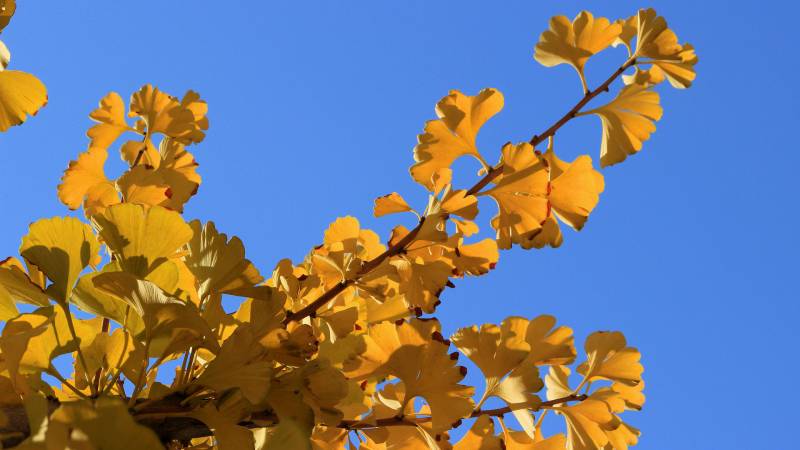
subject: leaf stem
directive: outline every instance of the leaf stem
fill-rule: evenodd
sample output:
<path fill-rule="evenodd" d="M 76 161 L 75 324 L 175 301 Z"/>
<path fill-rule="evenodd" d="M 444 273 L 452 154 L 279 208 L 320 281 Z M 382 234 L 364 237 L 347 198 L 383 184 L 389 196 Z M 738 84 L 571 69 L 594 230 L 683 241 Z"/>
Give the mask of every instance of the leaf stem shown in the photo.
<path fill-rule="evenodd" d="M 87 385 L 89 385 L 91 393 L 93 397 L 97 395 L 97 390 L 90 377 L 87 363 L 80 346 L 80 340 L 77 335 L 74 325 L 71 312 L 67 303 L 63 303 L 59 302 L 59 305 L 62 309 L 65 315 L 69 331 L 72 337 L 77 343 L 76 353 L 77 353 L 79 361 L 83 369 L 83 374 Z"/>

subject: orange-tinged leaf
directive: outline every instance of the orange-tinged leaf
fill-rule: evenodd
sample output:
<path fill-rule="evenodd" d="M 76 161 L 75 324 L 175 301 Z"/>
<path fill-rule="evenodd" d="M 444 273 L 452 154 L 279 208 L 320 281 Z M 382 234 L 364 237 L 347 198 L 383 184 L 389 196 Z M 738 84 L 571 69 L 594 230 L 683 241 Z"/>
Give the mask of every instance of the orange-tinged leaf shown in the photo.
<path fill-rule="evenodd" d="M 120 202 L 119 195 L 114 183 L 107 178 L 104 171 L 104 165 L 108 155 L 106 148 L 96 147 L 90 147 L 87 151 L 80 154 L 76 160 L 70 162 L 61 179 L 61 183 L 58 187 L 58 195 L 60 200 L 71 209 L 75 210 L 83 204 L 87 217 L 100 213 L 107 207 Z"/>
<path fill-rule="evenodd" d="M 386 322 L 373 325 L 364 337 L 366 345 L 365 351 L 345 364 L 345 375 L 354 379 L 381 378 L 391 375 L 397 377 L 404 383 L 405 393 L 399 404 L 405 406 L 412 398 L 422 396 L 430 407 L 433 418 L 432 427 L 433 431 L 443 431 L 456 421 L 469 415 L 474 405 L 471 398 L 474 388 L 459 384 L 467 371 L 458 366 L 448 353 L 448 345 L 444 343 L 439 332 L 439 323 L 434 320 L 425 321 L 414 319 L 398 324 Z"/>
<path fill-rule="evenodd" d="M 414 158 L 416 162 L 410 169 L 413 179 L 432 191 L 434 186 L 433 176 L 439 169 L 448 168 L 458 158 L 465 155 L 475 156 L 486 168 L 488 166 L 478 151 L 476 144 L 476 138 L 479 130 L 486 121 L 502 109 L 504 102 L 502 94 L 494 89 L 484 89 L 475 96 L 469 96 L 455 90 L 438 102 L 436 108 L 438 119 L 427 122 L 425 126 L 425 132 L 418 137 L 418 144 L 414 149 Z"/>
<path fill-rule="evenodd" d="M 400 194 L 393 192 L 392 193 L 375 199 L 374 208 L 374 217 L 381 217 L 390 214 L 413 211 L 413 210 L 407 203 Z"/>
<path fill-rule="evenodd" d="M 205 116 L 207 109 L 205 102 L 200 99 L 196 92 L 188 91 L 181 102 L 149 84 L 144 86 L 131 97 L 129 117 L 139 117 L 146 123 L 148 136 L 154 133 L 161 133 L 183 144 L 187 145 L 200 142 L 205 138 L 205 131 L 208 127 L 208 122 Z"/>
<path fill-rule="evenodd" d="M 496 229 L 498 246 L 507 250 L 514 243 L 526 248 L 547 246 L 558 247 L 563 240 L 554 214 L 576 230 L 580 230 L 599 199 L 599 195 L 604 189 L 602 176 L 593 169 L 590 158 L 586 155 L 580 156 L 570 164 L 562 161 L 549 152 L 543 156 L 533 151 L 531 144 L 523 143 L 518 145 L 506 144 L 503 148 L 500 162 L 503 166 L 502 175 L 495 180 L 495 186 L 480 195 L 490 195 L 498 204 L 498 214 L 492 220 L 492 227 Z"/>
<path fill-rule="evenodd" d="M 47 91 L 43 83 L 33 75 L 25 72 L 18 71 L 0 70 L 0 132 L 8 130 L 12 126 L 19 125 L 26 121 L 28 116 L 34 115 L 48 102 Z"/>
<path fill-rule="evenodd" d="M 90 113 L 89 118 L 98 123 L 87 130 L 87 136 L 91 139 L 90 147 L 98 147 L 106 150 L 113 142 L 117 140 L 122 133 L 133 130 L 128 124 L 125 117 L 125 106 L 123 100 L 117 92 L 111 92 L 100 100 L 99 107 Z"/>

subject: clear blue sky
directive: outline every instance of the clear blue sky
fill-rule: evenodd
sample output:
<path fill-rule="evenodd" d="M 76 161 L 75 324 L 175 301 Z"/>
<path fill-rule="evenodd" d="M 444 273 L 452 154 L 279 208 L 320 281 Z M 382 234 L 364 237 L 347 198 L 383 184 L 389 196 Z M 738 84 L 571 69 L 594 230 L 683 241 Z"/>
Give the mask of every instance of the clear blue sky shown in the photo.
<path fill-rule="evenodd" d="M 67 212 L 54 191 L 64 168 L 86 145 L 87 115 L 107 91 L 116 90 L 126 98 L 147 81 L 177 96 L 193 88 L 209 101 L 211 126 L 207 140 L 195 148 L 204 182 L 185 215 L 215 220 L 220 230 L 243 237 L 250 257 L 267 273 L 280 257 L 301 258 L 336 216 L 351 214 L 384 234 L 394 222 L 370 218 L 373 198 L 397 190 L 419 205 L 425 193 L 407 176 L 416 136 L 433 113 L 434 103 L 452 87 L 472 94 L 484 86 L 503 90 L 507 108 L 484 128 L 479 142 L 492 162 L 502 142 L 525 140 L 561 115 L 581 95 L 576 75 L 567 67 L 545 69 L 532 60 L 532 47 L 553 14 L 575 15 L 582 7 L 609 18 L 631 15 L 638 7 L 655 6 L 682 39 L 694 44 L 700 57 L 697 85 L 685 92 L 662 88 L 665 116 L 642 153 L 605 172 L 607 189 L 583 233 L 568 233 L 562 249 L 504 252 L 496 270 L 484 278 L 462 281 L 445 295 L 439 316 L 448 332 L 468 324 L 549 313 L 575 329 L 580 340 L 595 329 L 620 329 L 644 354 L 648 403 L 633 422 L 644 431 L 641 449 L 787 449 L 796 418 L 798 358 L 798 166 L 800 162 L 796 43 L 798 3 L 786 1 L 611 1 L 403 2 L 83 1 L 19 1 L 18 14 L 2 37 L 13 53 L 13 66 L 39 75 L 49 88 L 50 104 L 29 123 L 0 136 L 0 207 L 0 255 L 14 255 L 30 221 Z M 587 118 L 567 127 L 557 141 L 561 155 L 599 154 L 600 125 L 595 118 Z M 604 78 L 623 52 L 620 48 L 588 66 L 590 83 Z M 490 203 L 483 205 L 485 222 L 495 213 Z M 475 165 L 458 165 L 471 175 Z"/>

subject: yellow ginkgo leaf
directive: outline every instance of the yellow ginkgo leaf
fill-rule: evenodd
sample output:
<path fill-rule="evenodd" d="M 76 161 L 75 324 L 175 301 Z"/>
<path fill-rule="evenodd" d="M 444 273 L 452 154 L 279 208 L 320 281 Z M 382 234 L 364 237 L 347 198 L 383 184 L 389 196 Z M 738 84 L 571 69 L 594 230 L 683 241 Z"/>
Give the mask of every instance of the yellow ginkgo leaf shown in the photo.
<path fill-rule="evenodd" d="M 224 342 L 219 352 L 214 359 L 210 361 L 205 369 L 193 383 L 198 386 L 208 387 L 221 394 L 232 388 L 238 388 L 246 400 L 252 404 L 259 404 L 264 401 L 269 390 L 272 371 L 273 362 L 265 357 L 266 349 L 258 343 L 255 335 L 248 326 L 242 325 Z"/>
<path fill-rule="evenodd" d="M 139 117 L 146 123 L 148 138 L 154 133 L 161 133 L 183 144 L 187 145 L 200 142 L 205 138 L 205 131 L 208 127 L 208 121 L 206 117 L 207 107 L 206 103 L 200 99 L 197 93 L 189 91 L 180 102 L 175 98 L 148 84 L 132 95 L 130 105 L 129 117 Z"/>
<path fill-rule="evenodd" d="M 35 373 L 48 370 L 51 366 L 51 359 L 63 354 L 75 351 L 78 346 L 78 341 L 73 338 L 69 330 L 65 316 L 61 309 L 50 306 L 40 308 L 30 313 L 24 313 L 6 322 L 0 338 L 0 346 L 5 364 L 14 381 L 18 374 Z"/>
<path fill-rule="evenodd" d="M 638 350 L 627 346 L 624 335 L 619 332 L 596 332 L 588 336 L 585 342 L 585 349 L 587 356 L 587 361 L 579 366 L 577 371 L 585 376 L 587 380 L 606 379 L 633 386 L 641 382 L 641 375 L 643 371 L 643 367 L 639 362 L 641 356 Z"/>
<path fill-rule="evenodd" d="M 99 261 L 99 243 L 90 226 L 77 219 L 69 217 L 56 217 L 49 219 L 42 219 L 30 225 L 28 234 L 23 237 L 20 253 L 22 257 L 37 267 L 53 282 L 45 291 L 58 302 L 66 303 L 74 285 L 83 269 L 89 265 L 96 265 Z"/>
<path fill-rule="evenodd" d="M 497 232 L 498 247 L 506 250 L 516 243 L 524 248 L 540 247 L 547 245 L 558 247 L 562 241 L 561 233 L 553 214 L 577 230 L 580 230 L 599 199 L 599 195 L 604 189 L 602 176 L 592 168 L 591 158 L 585 155 L 580 156 L 571 163 L 562 162 L 550 152 L 543 156 L 535 152 L 530 144 L 524 143 L 518 145 L 506 144 L 503 148 L 500 162 L 503 168 L 502 175 L 495 180 L 495 186 L 480 195 L 490 195 L 497 203 L 499 210 L 491 223 Z"/>
<path fill-rule="evenodd" d="M 119 195 L 114 183 L 107 178 L 104 171 L 104 165 L 108 155 L 106 149 L 101 147 L 90 147 L 87 151 L 80 154 L 76 160 L 70 162 L 61 179 L 61 183 L 58 187 L 58 197 L 70 209 L 75 210 L 83 204 L 87 217 L 100 213 L 107 207 L 120 202 Z"/>
<path fill-rule="evenodd" d="M 26 121 L 28 116 L 34 115 L 48 102 L 47 91 L 43 83 L 36 77 L 26 72 L 16 71 L 0 70 L 0 132 L 8 130 L 12 126 L 19 125 Z"/>
<path fill-rule="evenodd" d="M 120 329 L 115 330 L 110 333 L 98 333 L 102 319 L 96 318 L 87 322 L 87 326 L 79 327 L 78 337 L 80 341 L 80 350 L 86 365 L 85 372 L 83 364 L 75 364 L 75 381 L 77 389 L 85 389 L 89 386 L 85 382 L 93 378 L 98 371 L 121 367 L 133 353 L 137 346 L 129 334 Z"/>
<path fill-rule="evenodd" d="M 7 313 L 15 311 L 14 302 L 21 302 L 39 306 L 47 306 L 49 303 L 49 299 L 42 286 L 33 281 L 26 272 L 23 265 L 15 258 L 8 258 L 0 262 L 0 304 L 4 304 L 7 309 L 5 313 L 0 312 L 0 320 L 6 320 L 14 315 L 8 316 Z M 1 312 L 3 307 L 0 306 Z"/>
<path fill-rule="evenodd" d="M 195 409 L 189 416 L 204 423 L 214 434 L 215 444 L 214 448 L 218 450 L 245 450 L 254 449 L 255 441 L 253 433 L 247 428 L 237 424 L 247 416 L 242 406 L 238 405 L 236 401 L 226 398 L 219 407 L 211 403 L 201 408 Z"/>
<path fill-rule="evenodd" d="M 374 217 L 381 217 L 386 215 L 395 213 L 413 211 L 413 210 L 407 203 L 400 194 L 393 192 L 392 193 L 375 199 L 374 206 Z"/>
<path fill-rule="evenodd" d="M 692 45 L 688 44 L 680 44 L 674 32 L 668 28 L 665 20 L 651 8 L 639 10 L 638 14 L 627 19 L 618 21 L 623 28 L 623 32 L 615 44 L 622 43 L 627 47 L 629 54 L 637 58 L 636 63 L 637 69 L 635 75 L 622 75 L 626 84 L 636 83 L 646 86 L 657 84 L 667 79 L 673 87 L 681 89 L 690 87 L 696 76 L 694 66 L 699 62 Z M 634 48 L 632 41 L 636 36 L 636 44 Z M 642 68 L 649 64 L 650 68 Z"/>
<path fill-rule="evenodd" d="M 535 49 L 534 57 L 538 62 L 547 67 L 551 67 L 561 64 L 568 64 L 575 68 L 580 77 L 584 90 L 588 91 L 585 79 L 584 70 L 586 63 L 591 56 L 605 49 L 617 40 L 622 30 L 620 24 L 610 22 L 606 17 L 594 18 L 592 14 L 587 11 L 582 11 L 570 22 L 566 16 L 555 16 L 550 21 L 550 29 L 542 33 Z"/>
<path fill-rule="evenodd" d="M 49 426 L 56 426 L 60 425 L 72 430 L 72 435 L 83 435 L 89 438 L 93 448 L 112 450 L 128 450 L 133 442 L 138 448 L 158 450 L 164 448 L 157 436 L 152 430 L 136 422 L 123 402 L 118 399 L 102 397 L 97 399 L 63 403 L 51 416 Z M 73 444 L 68 448 L 90 448 L 85 446 L 77 447 Z"/>
<path fill-rule="evenodd" d="M 201 298 L 213 294 L 235 294 L 242 291 L 246 296 L 251 288 L 264 280 L 256 268 L 245 256 L 245 250 L 240 238 L 233 236 L 229 241 L 226 234 L 218 232 L 213 222 L 202 223 L 196 220 L 189 223 L 194 235 L 188 245 L 189 253 L 184 260 L 188 268 L 194 275 L 199 285 L 198 291 Z"/>
<path fill-rule="evenodd" d="M 122 98 L 115 92 L 111 92 L 100 100 L 99 107 L 90 113 L 89 118 L 98 123 L 90 128 L 87 132 L 87 136 L 91 139 L 90 147 L 98 147 L 106 149 L 124 132 L 134 130 L 128 124 L 125 117 L 125 106 Z"/>
<path fill-rule="evenodd" d="M 469 96 L 455 90 L 438 102 L 436 108 L 438 119 L 426 123 L 424 133 L 418 136 L 418 144 L 414 149 L 414 158 L 416 162 L 410 169 L 411 174 L 415 181 L 432 191 L 434 185 L 433 176 L 437 170 L 448 167 L 458 158 L 465 155 L 475 156 L 486 168 L 488 165 L 478 151 L 476 144 L 476 138 L 479 130 L 486 121 L 500 111 L 504 104 L 503 94 L 494 89 L 484 89 L 475 96 Z"/>
<path fill-rule="evenodd" d="M 107 208 L 103 213 L 93 217 L 100 237 L 114 255 L 122 270 L 144 278 L 159 265 L 171 257 L 175 256 L 177 251 L 194 236 L 191 228 L 178 213 L 158 206 L 149 207 L 133 204 L 118 204 Z"/>
<path fill-rule="evenodd" d="M 373 325 L 364 337 L 366 346 L 363 352 L 345 363 L 346 375 L 352 379 L 381 378 L 391 375 L 401 380 L 405 387 L 404 397 L 399 401 L 402 409 L 415 397 L 423 397 L 430 407 L 432 418 L 432 429 L 437 432 L 447 430 L 451 424 L 470 415 L 474 405 L 471 397 L 475 389 L 458 383 L 465 377 L 466 369 L 456 365 L 456 361 L 448 355 L 448 346 L 439 333 L 440 327 L 438 321 L 413 319 L 399 324 L 385 322 Z"/>
<path fill-rule="evenodd" d="M 117 183 L 126 202 L 148 205 L 159 205 L 182 213 L 185 204 L 198 190 L 201 180 L 196 171 L 198 165 L 195 161 L 193 155 L 186 150 L 184 145 L 169 138 L 164 138 L 161 142 L 158 150 L 148 151 L 146 155 L 147 164 L 140 164 L 132 168 L 119 179 Z M 144 147 L 143 143 L 135 142 L 137 147 Z M 123 148 L 124 153 L 129 146 L 126 144 Z M 134 157 L 134 163 L 137 156 L 128 155 Z"/>
<path fill-rule="evenodd" d="M 3 0 L 0 4 L 0 33 L 7 26 L 15 12 L 16 8 L 16 0 Z"/>
<path fill-rule="evenodd" d="M 119 271 L 118 264 L 108 264 L 99 272 L 87 273 L 80 278 L 72 292 L 70 303 L 85 312 L 113 320 L 128 329 L 135 335 L 143 331 L 144 325 L 141 318 L 141 311 L 137 311 L 135 306 L 118 297 L 96 287 L 93 280 L 103 273 Z"/>
<path fill-rule="evenodd" d="M 500 436 L 495 435 L 495 428 L 493 419 L 489 416 L 485 415 L 481 415 L 475 421 L 467 433 L 453 446 L 453 450 L 505 450 L 507 447 Z"/>
<path fill-rule="evenodd" d="M 637 38 L 636 48 L 634 52 L 634 57 L 647 57 L 655 60 L 676 59 L 678 54 L 682 49 L 674 32 L 669 28 L 665 19 L 657 14 L 653 8 L 640 9 L 637 15 Z"/>
<path fill-rule="evenodd" d="M 216 352 L 218 345 L 210 328 L 193 304 L 186 303 L 168 294 L 152 282 L 138 278 L 126 272 L 107 272 L 94 277 L 92 281 L 95 287 L 118 297 L 130 305 L 142 317 L 144 324 L 144 337 L 149 343 L 149 355 L 161 358 L 184 351 L 192 346 L 202 346 Z"/>
<path fill-rule="evenodd" d="M 660 120 L 663 111 L 659 103 L 659 94 L 641 85 L 631 84 L 622 89 L 614 100 L 601 107 L 580 113 L 579 115 L 597 114 L 600 118 L 603 126 L 603 135 L 601 145 L 601 166 L 604 167 L 624 161 L 628 156 L 637 153 L 642 147 L 643 142 L 649 139 L 651 133 L 655 131 L 654 121 Z"/>

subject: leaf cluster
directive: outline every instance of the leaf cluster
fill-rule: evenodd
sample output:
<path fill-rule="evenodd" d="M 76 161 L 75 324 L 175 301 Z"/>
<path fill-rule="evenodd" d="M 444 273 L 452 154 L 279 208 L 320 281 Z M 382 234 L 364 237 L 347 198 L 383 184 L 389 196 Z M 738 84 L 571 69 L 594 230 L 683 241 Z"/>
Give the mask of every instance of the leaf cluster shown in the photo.
<path fill-rule="evenodd" d="M 384 240 L 353 217 L 337 218 L 302 261 L 280 260 L 272 269 L 259 269 L 247 258 L 242 240 L 219 231 L 213 222 L 186 221 L 180 213 L 202 184 L 195 159 L 187 148 L 202 142 L 209 126 L 206 103 L 192 90 L 179 99 L 146 84 L 125 103 L 118 93 L 107 94 L 92 113 L 88 148 L 69 164 L 58 187 L 58 198 L 70 209 L 82 209 L 86 218 L 56 217 L 35 221 L 23 238 L 18 255 L 0 262 L 0 410 L 0 441 L 4 446 L 25 449 L 127 449 L 132 444 L 147 449 L 462 449 L 625 449 L 637 443 L 641 432 L 620 417 L 644 404 L 641 355 L 618 331 L 590 333 L 578 357 L 572 330 L 546 315 L 529 319 L 513 316 L 498 324 L 464 327 L 447 339 L 434 316 L 446 290 L 463 277 L 484 276 L 496 267 L 501 249 L 557 247 L 564 241 L 564 228 L 583 229 L 606 184 L 589 154 L 566 162 L 557 155 L 554 136 L 569 120 L 596 114 L 602 122 L 601 167 L 619 163 L 640 151 L 662 113 L 654 86 L 664 80 L 681 89 L 692 82 L 697 59 L 690 44 L 681 44 L 656 11 L 646 8 L 632 17 L 613 21 L 583 12 L 572 20 L 555 16 L 535 47 L 535 59 L 546 66 L 571 65 L 579 74 L 584 96 L 560 120 L 527 142 L 503 144 L 494 165 L 475 142 L 480 129 L 503 109 L 504 97 L 491 87 L 472 95 L 453 90 L 436 104 L 436 118 L 427 122 L 418 138 L 409 174 L 429 193 L 425 207 L 414 209 L 397 191 L 375 199 L 374 216 L 411 214 L 413 226 L 396 225 Z M 590 90 L 584 76 L 589 57 L 618 44 L 628 49 L 623 63 L 602 85 Z M 3 86 L 19 76 L 0 71 L 0 125 L 19 124 L 32 107 L 18 104 Z M 462 156 L 474 157 L 482 167 L 473 186 L 456 186 L 451 165 Z M 117 146 L 127 169 L 114 179 L 104 173 L 109 151 Z M 466 383 L 462 356 L 470 360 L 483 374 L 482 394 Z M 610 102 L 591 109 L 584 108 L 621 76 L 624 85 Z M 566 432 L 545 436 L 542 425 L 545 418 L 561 417 Z M 489 197 L 498 205 L 494 217 L 480 222 L 480 197 Z M 466 419 L 475 419 L 463 438 L 452 443 L 451 435 Z M 0 14 L 0 27 L 7 25 L 16 4 L 8 0 Z M 493 238 L 475 239 L 484 222 L 495 232 Z M 56 358 L 71 360 L 68 374 Z M 484 407 L 489 400 L 503 405 L 492 410 Z"/>

